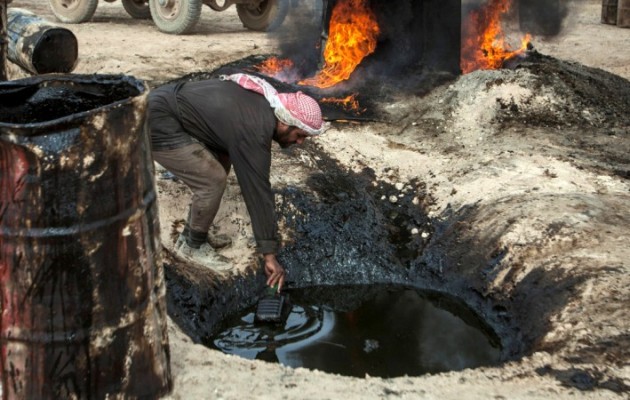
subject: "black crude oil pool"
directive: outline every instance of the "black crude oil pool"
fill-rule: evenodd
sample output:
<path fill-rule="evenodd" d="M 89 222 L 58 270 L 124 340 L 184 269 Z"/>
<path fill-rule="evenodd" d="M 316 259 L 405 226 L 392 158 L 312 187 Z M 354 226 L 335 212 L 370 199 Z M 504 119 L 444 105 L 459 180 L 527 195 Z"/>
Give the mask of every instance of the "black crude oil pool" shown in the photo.
<path fill-rule="evenodd" d="M 376 376 L 381 377 L 414 376 L 498 364 L 501 350 L 498 338 L 474 313 L 458 300 L 437 293 L 390 285 L 364 285 L 360 286 L 330 286 L 285 290 L 289 306 L 285 318 L 279 323 L 260 322 L 256 318 L 256 306 L 251 307 L 223 321 L 213 336 L 204 339 L 208 347 L 249 359 L 258 359 L 294 367 L 301 367 L 354 377 Z"/>

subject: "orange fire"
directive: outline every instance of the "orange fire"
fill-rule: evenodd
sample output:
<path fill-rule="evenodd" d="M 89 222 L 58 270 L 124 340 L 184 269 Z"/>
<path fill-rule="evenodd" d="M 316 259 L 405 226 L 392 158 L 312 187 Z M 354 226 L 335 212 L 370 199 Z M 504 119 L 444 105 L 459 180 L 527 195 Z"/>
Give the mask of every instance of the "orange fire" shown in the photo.
<path fill-rule="evenodd" d="M 311 78 L 300 80 L 292 60 L 272 57 L 253 67 L 256 71 L 280 81 L 290 83 L 298 81 L 299 84 L 324 88 L 328 88 L 348 79 L 352 73 L 365 57 L 374 52 L 380 30 L 376 21 L 376 17 L 367 4 L 369 0 L 339 0 L 335 5 L 329 22 L 328 37 L 323 53 L 324 67 Z M 331 103 L 339 105 L 345 110 L 359 113 L 363 112 L 355 94 L 342 98 L 331 97 L 322 99 L 322 103 Z"/>
<path fill-rule="evenodd" d="M 256 71 L 280 81 L 288 83 L 292 83 L 299 79 L 295 70 L 293 61 L 289 59 L 282 59 L 275 57 L 270 57 L 259 64 L 253 67 Z"/>
<path fill-rule="evenodd" d="M 344 98 L 338 98 L 332 97 L 322 98 L 320 101 L 323 103 L 330 103 L 339 105 L 346 111 L 352 111 L 356 112 L 361 113 L 365 111 L 365 109 L 361 109 L 355 93 L 348 96 Z"/>
<path fill-rule="evenodd" d="M 314 77 L 303 80 L 299 84 L 326 88 L 331 87 L 338 83 L 348 79 L 354 70 L 366 56 L 374 52 L 380 30 L 374 14 L 367 5 L 367 0 L 339 0 L 333 9 L 330 21 L 328 36 L 323 55 L 325 65 Z"/>
<path fill-rule="evenodd" d="M 464 37 L 462 42 L 461 65 L 463 73 L 468 73 L 480 69 L 498 69 L 503 65 L 504 61 L 525 52 L 532 37 L 527 33 L 521 41 L 521 47 L 516 50 L 511 50 L 501 25 L 501 17 L 508 12 L 512 4 L 512 0 L 491 0 L 483 9 L 471 12 L 470 19 L 464 27 Z"/>
<path fill-rule="evenodd" d="M 293 61 L 289 59 L 280 59 L 276 57 L 270 57 L 254 67 L 258 71 L 269 76 L 276 74 L 285 70 L 293 68 Z"/>

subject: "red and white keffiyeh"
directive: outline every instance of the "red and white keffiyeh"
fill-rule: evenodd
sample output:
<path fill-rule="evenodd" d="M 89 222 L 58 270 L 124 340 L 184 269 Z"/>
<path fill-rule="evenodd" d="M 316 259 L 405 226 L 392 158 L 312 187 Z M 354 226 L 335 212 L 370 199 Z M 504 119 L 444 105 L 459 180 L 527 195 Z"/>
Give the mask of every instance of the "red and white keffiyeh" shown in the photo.
<path fill-rule="evenodd" d="M 220 79 L 234 81 L 245 89 L 253 91 L 263 95 L 272 107 L 277 118 L 284 124 L 297 127 L 312 135 L 317 135 L 321 133 L 325 130 L 325 124 L 322 117 L 321 109 L 316 100 L 300 91 L 293 93 L 279 93 L 273 86 L 263 79 L 259 77 L 246 74 L 239 73 L 230 75 L 222 75 Z"/>

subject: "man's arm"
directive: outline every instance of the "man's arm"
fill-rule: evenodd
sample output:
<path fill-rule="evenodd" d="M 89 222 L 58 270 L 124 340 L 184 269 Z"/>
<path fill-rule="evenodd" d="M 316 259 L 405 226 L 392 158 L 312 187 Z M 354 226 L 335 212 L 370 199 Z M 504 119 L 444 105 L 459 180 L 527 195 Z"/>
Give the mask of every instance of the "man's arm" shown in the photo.
<path fill-rule="evenodd" d="M 264 269 L 267 276 L 267 285 L 272 286 L 278 285 L 279 291 L 284 283 L 286 272 L 276 258 L 278 247 L 277 231 L 275 217 L 275 204 L 274 197 L 270 182 L 271 146 L 256 138 L 255 134 L 240 141 L 234 150 L 229 153 L 251 220 L 258 251 L 264 255 Z"/>

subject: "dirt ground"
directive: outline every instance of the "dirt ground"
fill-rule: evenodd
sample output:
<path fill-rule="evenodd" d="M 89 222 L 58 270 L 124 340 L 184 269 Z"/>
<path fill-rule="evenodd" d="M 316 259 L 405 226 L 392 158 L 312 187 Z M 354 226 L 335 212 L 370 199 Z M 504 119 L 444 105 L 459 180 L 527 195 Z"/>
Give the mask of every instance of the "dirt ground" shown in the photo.
<path fill-rule="evenodd" d="M 427 232 L 424 260 L 439 260 L 439 270 L 423 272 L 441 276 L 445 291 L 457 293 L 459 285 L 473 285 L 481 297 L 504 305 L 512 315 L 515 340 L 525 343 L 517 358 L 498 366 L 418 377 L 356 379 L 227 356 L 194 343 L 175 323 L 168 321 L 174 389 L 169 399 L 345 399 L 390 398 L 465 399 L 630 398 L 630 258 L 628 226 L 630 222 L 629 147 L 628 109 L 618 104 L 606 104 L 607 95 L 595 91 L 593 103 L 570 103 L 592 89 L 553 83 L 554 70 L 527 69 L 469 73 L 420 99 L 401 101 L 390 113 L 389 121 L 358 124 L 336 124 L 312 145 L 334 158 L 349 172 L 358 172 L 367 165 L 375 171 L 377 181 L 387 182 L 402 193 L 415 180 L 423 181 L 432 200 L 425 210 L 440 229 Z M 64 25 L 78 36 L 80 59 L 74 73 L 122 73 L 142 79 L 151 87 L 193 72 L 209 71 L 252 54 L 274 54 L 277 43 L 265 34 L 244 30 L 233 8 L 220 13 L 205 7 L 199 24 L 191 35 L 176 36 L 159 33 L 151 21 L 134 20 L 125 13 L 120 2 L 101 2 L 91 23 Z M 630 87 L 630 30 L 600 23 L 601 1 L 571 1 L 563 33 L 555 38 L 534 38 L 533 44 L 540 53 L 614 74 L 625 79 L 605 81 L 612 87 Z M 232 246 L 222 251 L 242 273 L 252 268 L 254 258 L 249 220 L 233 175 L 215 225 L 217 230 L 235 238 Z M 172 246 L 171 226 L 184 216 L 189 193 L 171 180 L 158 179 L 161 237 L 166 248 Z M 275 149 L 271 183 L 276 187 L 300 184 L 319 164 L 308 151 L 288 154 Z M 11 6 L 22 7 L 54 21 L 45 0 L 14 0 Z M 16 68 L 11 69 L 13 79 L 26 76 Z M 522 82 L 542 83 L 536 92 Z M 600 73 L 585 74 L 597 85 Z M 608 120 L 625 113 L 619 124 Z M 423 227 L 410 226 L 418 235 Z M 521 110 L 518 116 L 503 110 Z"/>

